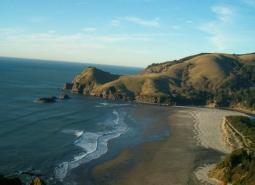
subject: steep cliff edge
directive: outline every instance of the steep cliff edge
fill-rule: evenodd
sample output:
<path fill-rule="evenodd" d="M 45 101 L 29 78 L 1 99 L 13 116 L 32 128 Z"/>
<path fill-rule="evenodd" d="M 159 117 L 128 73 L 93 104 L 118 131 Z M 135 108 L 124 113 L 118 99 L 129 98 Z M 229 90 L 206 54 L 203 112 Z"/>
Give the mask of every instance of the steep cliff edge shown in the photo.
<path fill-rule="evenodd" d="M 214 53 L 204 53 L 195 55 L 178 60 L 157 64 L 153 64 L 147 67 L 142 73 L 135 75 L 120 76 L 108 73 L 95 68 L 90 67 L 85 70 L 74 78 L 73 82 L 69 84 L 65 84 L 65 89 L 72 89 L 73 93 L 78 93 L 110 99 L 118 100 L 119 99 L 148 103 L 163 104 L 195 104 L 204 105 L 212 103 L 217 106 L 233 106 L 240 105 L 251 109 L 255 108 L 255 53 L 241 55 Z M 238 98 L 233 99 L 234 96 Z"/>

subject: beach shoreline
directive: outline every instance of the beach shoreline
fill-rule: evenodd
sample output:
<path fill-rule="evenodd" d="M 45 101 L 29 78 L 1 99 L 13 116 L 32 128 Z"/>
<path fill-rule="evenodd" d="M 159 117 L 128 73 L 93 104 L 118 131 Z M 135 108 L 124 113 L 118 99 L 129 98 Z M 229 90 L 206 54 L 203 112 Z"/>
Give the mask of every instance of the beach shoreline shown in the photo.
<path fill-rule="evenodd" d="M 157 134 L 157 130 L 168 129 L 170 133 L 170 136 L 157 140 L 147 141 L 135 146 L 125 147 L 113 156 L 109 158 L 98 160 L 101 161 L 90 167 L 88 182 L 84 176 L 79 184 L 104 185 L 151 185 L 155 184 L 174 185 L 180 185 L 184 184 L 195 185 L 215 185 L 219 183 L 216 179 L 212 179 L 207 176 L 209 171 L 214 167 L 217 162 L 221 160 L 224 156 L 232 151 L 231 147 L 227 144 L 224 131 L 222 128 L 223 118 L 228 115 L 243 115 L 243 113 L 227 110 L 192 107 L 157 107 L 157 112 L 153 112 L 153 106 L 149 107 L 146 114 L 140 115 L 155 114 L 156 120 L 153 128 L 148 129 L 144 129 L 144 135 L 149 135 Z M 138 111 L 136 116 L 141 113 Z M 109 146 L 111 149 L 111 142 Z M 79 169 L 86 169 L 84 167 Z"/>
<path fill-rule="evenodd" d="M 230 153 L 234 150 L 241 147 L 241 145 L 227 127 L 225 121 L 225 117 L 228 116 L 244 115 L 244 113 L 239 112 L 232 110 L 214 109 L 208 108 L 198 109 L 193 112 L 194 117 L 197 119 L 195 126 L 195 136 L 197 139 L 197 144 L 202 146 L 206 148 L 210 148 L 221 152 L 223 154 L 219 157 L 222 159 L 225 155 Z M 200 182 L 207 183 L 213 185 L 217 185 L 222 183 L 214 178 L 208 178 L 208 174 L 215 166 L 218 160 L 214 161 L 214 162 L 206 164 L 202 166 L 198 167 L 195 173 L 197 178 Z"/>

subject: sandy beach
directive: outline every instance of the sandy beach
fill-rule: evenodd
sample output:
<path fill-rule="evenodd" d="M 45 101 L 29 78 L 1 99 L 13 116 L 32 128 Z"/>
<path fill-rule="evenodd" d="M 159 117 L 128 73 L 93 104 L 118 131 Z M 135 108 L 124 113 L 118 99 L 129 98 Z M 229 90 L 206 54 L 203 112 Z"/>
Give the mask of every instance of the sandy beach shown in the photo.
<path fill-rule="evenodd" d="M 154 123 L 154 127 L 149 129 L 143 134 L 148 135 L 161 129 L 169 129 L 170 133 L 170 137 L 156 141 L 149 141 L 137 146 L 126 148 L 120 152 L 117 156 L 112 159 L 103 162 L 93 167 L 90 174 L 93 184 L 100 185 L 187 185 L 212 185 L 217 184 L 216 180 L 207 178 L 208 171 L 225 155 L 231 151 L 231 147 L 227 144 L 222 127 L 224 116 L 231 115 L 241 115 L 243 114 L 233 111 L 205 108 L 183 107 L 167 107 L 157 112 L 156 116 L 158 121 Z"/>
<path fill-rule="evenodd" d="M 229 134 L 226 130 L 224 126 L 225 116 L 234 115 L 245 115 L 239 112 L 226 110 L 217 109 L 209 108 L 195 108 L 191 113 L 194 119 L 195 119 L 195 123 L 194 127 L 195 137 L 197 141 L 197 145 L 201 146 L 208 149 L 212 149 L 218 151 L 224 155 L 229 153 L 236 147 L 240 147 L 240 145 L 233 147 L 229 140 Z M 204 183 L 216 185 L 220 183 L 215 179 L 209 179 L 207 175 L 209 171 L 215 166 L 215 163 L 210 163 L 204 164 L 196 169 L 195 175 L 199 181 Z"/>

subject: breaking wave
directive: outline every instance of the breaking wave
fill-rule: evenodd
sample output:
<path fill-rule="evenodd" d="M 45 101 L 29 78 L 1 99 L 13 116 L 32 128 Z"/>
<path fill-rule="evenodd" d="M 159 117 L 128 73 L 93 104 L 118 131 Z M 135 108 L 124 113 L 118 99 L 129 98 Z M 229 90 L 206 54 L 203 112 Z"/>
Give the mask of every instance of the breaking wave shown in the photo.
<path fill-rule="evenodd" d="M 99 103 L 99 105 L 94 106 L 98 108 L 109 107 L 121 107 L 131 105 L 126 103 L 124 104 L 117 103 L 113 103 L 101 102 L 103 103 Z"/>
<path fill-rule="evenodd" d="M 62 181 L 65 177 L 69 171 L 77 167 L 81 164 L 87 163 L 88 162 L 94 159 L 97 159 L 108 151 L 108 142 L 113 139 L 118 137 L 127 131 L 128 129 L 127 125 L 124 122 L 123 118 L 121 117 L 120 116 L 118 112 L 114 110 L 112 113 L 117 117 L 113 120 L 113 129 L 109 131 L 101 132 L 93 133 L 95 132 L 86 132 L 78 130 L 64 130 L 63 133 L 75 135 L 77 138 L 74 143 L 76 146 L 80 147 L 83 151 L 79 154 L 75 156 L 74 156 L 72 160 L 63 162 L 56 167 L 55 170 L 55 174 L 56 178 Z"/>

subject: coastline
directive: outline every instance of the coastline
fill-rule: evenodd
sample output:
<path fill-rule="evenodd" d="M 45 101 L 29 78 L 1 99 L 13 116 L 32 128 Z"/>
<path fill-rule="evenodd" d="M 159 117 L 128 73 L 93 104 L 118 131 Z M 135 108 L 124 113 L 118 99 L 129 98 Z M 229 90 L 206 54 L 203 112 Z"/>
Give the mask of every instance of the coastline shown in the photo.
<path fill-rule="evenodd" d="M 175 108 L 165 108 L 167 114 L 163 113 L 158 115 L 154 115 L 160 118 L 158 122 L 156 127 L 168 126 L 170 130 L 170 136 L 164 139 L 158 141 L 146 142 L 133 148 L 128 148 L 121 153 L 115 158 L 99 165 L 98 165 L 93 169 L 92 174 L 95 184 L 105 184 L 114 185 L 120 184 L 124 185 L 162 184 L 183 184 L 194 179 L 192 172 L 194 167 L 196 143 L 193 137 L 192 124 L 193 124 L 190 116 L 187 112 L 185 108 Z M 163 114 L 167 117 L 161 117 Z M 158 124 L 158 123 L 162 123 L 164 125 Z M 150 132 L 145 134 L 151 134 Z"/>
<path fill-rule="evenodd" d="M 186 184 L 197 185 L 202 184 L 215 185 L 219 183 L 218 180 L 209 178 L 207 174 L 221 158 L 232 151 L 231 147 L 226 142 L 225 135 L 222 129 L 223 117 L 229 115 L 244 115 L 235 111 L 215 109 L 206 108 L 184 107 L 174 107 L 169 109 L 169 117 L 164 119 L 167 123 L 171 130 L 170 136 L 165 139 L 158 141 L 146 142 L 133 148 L 127 148 L 123 150 L 114 158 L 97 165 L 93 168 L 91 173 L 94 184 L 125 185 L 132 184 L 136 185 L 151 184 Z M 216 137 L 218 139 L 211 139 Z"/>
<path fill-rule="evenodd" d="M 244 115 L 244 113 L 239 112 L 232 110 L 215 109 L 209 108 L 198 108 L 194 113 L 193 111 L 194 116 L 197 120 L 195 126 L 195 132 L 196 132 L 195 136 L 197 140 L 197 144 L 202 146 L 206 148 L 211 148 L 220 152 L 221 154 L 219 157 L 219 159 L 230 153 L 235 149 L 241 147 L 241 144 L 237 140 L 233 134 L 229 130 L 226 126 L 225 121 L 225 117 L 231 115 Z M 213 169 L 219 160 L 214 161 L 203 165 L 197 169 L 195 173 L 197 178 L 202 182 L 214 185 L 220 184 L 221 183 L 218 179 L 210 178 L 208 176 L 209 171 Z"/>

